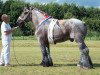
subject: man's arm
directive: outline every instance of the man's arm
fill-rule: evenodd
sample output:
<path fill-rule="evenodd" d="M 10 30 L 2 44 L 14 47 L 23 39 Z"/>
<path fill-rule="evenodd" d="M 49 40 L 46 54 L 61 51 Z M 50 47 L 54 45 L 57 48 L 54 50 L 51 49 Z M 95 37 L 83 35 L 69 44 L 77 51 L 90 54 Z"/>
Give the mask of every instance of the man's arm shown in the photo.
<path fill-rule="evenodd" d="M 5 36 L 6 35 L 7 35 L 11 34 L 14 30 L 18 28 L 19 27 L 15 27 L 10 30 L 6 31 L 4 31 Z"/>

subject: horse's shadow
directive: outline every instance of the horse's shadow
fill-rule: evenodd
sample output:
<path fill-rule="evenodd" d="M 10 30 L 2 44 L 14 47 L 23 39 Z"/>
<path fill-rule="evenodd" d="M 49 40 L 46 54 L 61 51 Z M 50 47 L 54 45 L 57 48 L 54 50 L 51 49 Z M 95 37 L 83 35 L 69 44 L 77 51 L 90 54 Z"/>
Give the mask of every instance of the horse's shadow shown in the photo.
<path fill-rule="evenodd" d="M 54 67 L 59 67 L 70 66 L 76 66 L 78 64 L 54 64 L 53 68 Z"/>
<path fill-rule="evenodd" d="M 100 63 L 94 63 L 93 66 L 96 67 L 100 67 Z"/>
<path fill-rule="evenodd" d="M 28 63 L 24 64 L 15 64 L 12 66 L 42 66 L 39 64 L 31 63 Z M 58 67 L 71 66 L 76 66 L 76 64 L 55 64 L 51 67 Z"/>
<path fill-rule="evenodd" d="M 51 67 L 58 67 L 71 66 L 76 66 L 78 65 L 74 63 L 72 64 L 55 64 Z M 16 64 L 13 66 L 42 66 L 39 64 L 31 63 L 28 63 L 24 64 Z M 95 63 L 94 62 L 93 67 L 100 67 L 100 63 Z"/>
<path fill-rule="evenodd" d="M 16 64 L 12 66 L 42 66 L 40 64 L 28 63 L 24 64 Z"/>
<path fill-rule="evenodd" d="M 54 67 L 58 67 L 69 66 L 77 66 L 77 64 L 73 63 L 75 64 L 54 64 Z M 100 63 L 93 63 L 93 67 L 100 67 Z"/>

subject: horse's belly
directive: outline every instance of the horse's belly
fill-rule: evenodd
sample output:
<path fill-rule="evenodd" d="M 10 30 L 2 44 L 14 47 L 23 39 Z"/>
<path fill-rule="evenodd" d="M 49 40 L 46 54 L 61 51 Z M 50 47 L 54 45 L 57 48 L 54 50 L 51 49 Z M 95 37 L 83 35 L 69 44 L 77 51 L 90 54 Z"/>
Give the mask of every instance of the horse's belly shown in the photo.
<path fill-rule="evenodd" d="M 53 33 L 54 41 L 55 43 L 60 42 L 66 41 L 67 40 L 67 36 L 66 33 L 63 33 L 61 28 L 57 26 L 55 26 L 54 29 L 54 35 Z"/>

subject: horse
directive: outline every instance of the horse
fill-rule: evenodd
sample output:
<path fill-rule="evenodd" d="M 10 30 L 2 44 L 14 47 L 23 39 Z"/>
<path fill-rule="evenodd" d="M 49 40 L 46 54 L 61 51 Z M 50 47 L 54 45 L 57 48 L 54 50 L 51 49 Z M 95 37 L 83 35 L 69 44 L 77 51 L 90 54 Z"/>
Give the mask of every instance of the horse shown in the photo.
<path fill-rule="evenodd" d="M 44 67 L 46 67 L 53 66 L 53 62 L 52 58 L 50 54 L 50 43 L 54 43 L 54 44 L 62 42 L 69 40 L 72 42 L 75 41 L 78 45 L 79 49 L 81 53 L 80 55 L 80 59 L 77 65 L 79 67 L 91 69 L 89 68 L 93 68 L 93 64 L 91 58 L 89 54 L 89 50 L 84 41 L 87 33 L 87 29 L 86 24 L 82 21 L 78 19 L 74 18 L 66 19 L 61 20 L 55 19 L 47 14 L 47 13 L 34 7 L 24 7 L 23 11 L 19 17 L 18 18 L 16 22 L 17 26 L 22 27 L 21 25 L 25 23 L 26 22 L 32 21 L 35 28 L 35 35 L 36 35 L 39 42 L 42 54 L 42 60 L 40 64 L 41 65 Z M 49 35 L 50 35 L 52 36 L 48 38 Z M 50 30 L 52 31 L 49 31 Z"/>

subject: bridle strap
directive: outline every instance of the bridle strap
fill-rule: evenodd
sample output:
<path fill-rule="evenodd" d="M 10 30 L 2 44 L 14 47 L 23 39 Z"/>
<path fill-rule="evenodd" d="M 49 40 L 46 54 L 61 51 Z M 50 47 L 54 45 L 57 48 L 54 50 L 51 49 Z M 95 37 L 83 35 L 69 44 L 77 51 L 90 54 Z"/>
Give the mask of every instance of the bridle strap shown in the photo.
<path fill-rule="evenodd" d="M 24 20 L 20 17 L 19 18 L 20 20 Z"/>

